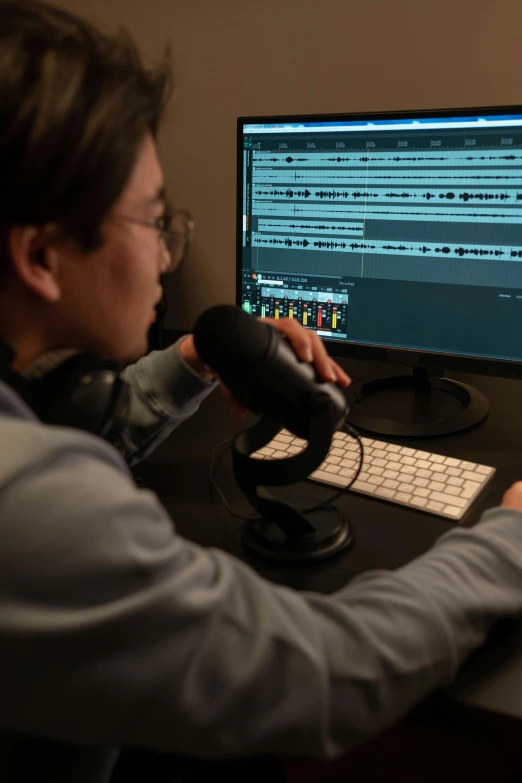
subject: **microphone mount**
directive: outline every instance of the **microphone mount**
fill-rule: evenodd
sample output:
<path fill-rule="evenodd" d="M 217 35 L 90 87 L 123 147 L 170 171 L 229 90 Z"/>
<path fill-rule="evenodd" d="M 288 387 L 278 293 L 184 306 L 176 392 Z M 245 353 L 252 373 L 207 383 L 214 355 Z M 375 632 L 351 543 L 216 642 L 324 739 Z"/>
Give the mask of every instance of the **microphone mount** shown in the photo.
<path fill-rule="evenodd" d="M 261 519 L 245 521 L 243 528 L 243 544 L 252 553 L 265 559 L 293 563 L 310 563 L 328 558 L 349 547 L 353 540 L 353 534 L 348 520 L 333 506 L 316 507 L 320 505 L 316 499 L 310 497 L 284 500 L 275 497 L 267 487 L 290 485 L 303 480 L 323 462 L 331 445 L 333 408 L 333 401 L 325 394 L 319 394 L 316 399 L 314 407 L 307 421 L 308 433 L 308 445 L 301 453 L 282 460 L 261 460 L 251 456 L 259 449 L 268 444 L 281 428 L 282 424 L 268 417 L 261 417 L 255 425 L 237 435 L 232 442 L 232 456 L 234 473 L 238 485 L 250 503 L 261 515 Z"/>

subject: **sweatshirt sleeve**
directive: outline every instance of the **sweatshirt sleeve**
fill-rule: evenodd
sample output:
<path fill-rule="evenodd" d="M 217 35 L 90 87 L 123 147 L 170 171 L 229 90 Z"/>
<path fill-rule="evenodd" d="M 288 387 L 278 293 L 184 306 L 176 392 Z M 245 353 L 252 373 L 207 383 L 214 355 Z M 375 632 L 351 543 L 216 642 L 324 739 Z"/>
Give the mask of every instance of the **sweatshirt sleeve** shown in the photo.
<path fill-rule="evenodd" d="M 456 529 L 442 537 L 429 552 L 398 571 L 373 573 L 331 596 L 298 592 L 268 583 L 242 562 L 218 550 L 203 549 L 177 535 L 172 522 L 152 491 L 137 490 L 114 456 L 91 455 L 84 451 L 58 454 L 11 483 L 3 492 L 0 505 L 0 643 L 3 674 L 0 725 L 65 741 L 101 744 L 129 744 L 205 757 L 243 756 L 251 754 L 306 755 L 331 759 L 390 725 L 428 694 L 449 684 L 466 656 L 483 642 L 496 619 L 522 612 L 522 513 L 500 509 L 490 510 L 474 529 Z"/>
<path fill-rule="evenodd" d="M 121 376 L 130 386 L 131 400 L 129 420 L 128 426 L 122 435 L 125 459 L 132 466 L 144 459 L 181 423 L 197 411 L 201 403 L 216 386 L 216 382 L 205 381 L 191 369 L 183 359 L 178 349 L 185 336 L 164 350 L 152 352 L 124 369 Z"/>

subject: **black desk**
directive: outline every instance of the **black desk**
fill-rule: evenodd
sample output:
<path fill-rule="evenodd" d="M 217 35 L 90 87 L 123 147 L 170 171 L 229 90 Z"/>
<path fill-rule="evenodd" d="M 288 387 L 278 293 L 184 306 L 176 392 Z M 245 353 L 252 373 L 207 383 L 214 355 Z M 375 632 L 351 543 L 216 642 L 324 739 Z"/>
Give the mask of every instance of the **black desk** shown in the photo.
<path fill-rule="evenodd" d="M 263 565 L 249 559 L 241 547 L 241 522 L 228 514 L 210 487 L 208 477 L 209 458 L 214 446 L 244 427 L 247 421 L 236 422 L 220 393 L 216 392 L 204 403 L 199 412 L 176 431 L 136 470 L 148 486 L 156 491 L 172 517 L 180 534 L 202 545 L 218 547 L 248 561 L 261 574 L 272 581 L 295 588 L 330 593 L 342 587 L 356 574 L 369 569 L 399 567 L 427 550 L 453 524 L 438 517 L 350 493 L 340 496 L 338 503 L 352 520 L 356 541 L 351 549 L 332 560 L 312 567 L 279 568 Z M 522 717 L 522 623 L 511 622 L 496 630 L 486 646 L 465 664 L 451 689 L 428 703 L 429 713 L 456 722 L 474 723 L 489 730 L 491 721 L 505 733 L 513 729 L 520 733 Z M 506 488 L 513 482 L 522 478 L 522 416 L 519 412 L 522 389 L 521 382 L 452 373 L 453 377 L 475 386 L 485 393 L 492 409 L 487 420 L 472 430 L 447 436 L 413 441 L 419 448 L 491 465 L 497 468 L 496 477 L 463 520 L 463 525 L 473 525 L 485 509 L 498 504 Z M 217 478 L 232 505 L 250 513 L 233 482 L 228 452 L 218 463 Z M 358 361 L 348 362 L 344 366 L 355 381 L 390 373 L 390 367 Z M 329 496 L 331 489 L 307 481 L 305 493 L 320 499 Z M 403 368 L 394 368 L 399 374 Z"/>

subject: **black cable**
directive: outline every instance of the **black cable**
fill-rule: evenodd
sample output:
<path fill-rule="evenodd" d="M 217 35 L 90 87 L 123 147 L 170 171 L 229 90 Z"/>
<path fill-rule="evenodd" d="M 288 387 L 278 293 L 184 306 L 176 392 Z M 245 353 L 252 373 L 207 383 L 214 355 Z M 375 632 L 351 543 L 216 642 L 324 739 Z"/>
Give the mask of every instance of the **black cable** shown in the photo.
<path fill-rule="evenodd" d="M 350 425 L 345 422 L 342 431 L 350 435 L 358 442 L 359 448 L 359 461 L 357 469 L 354 476 L 348 485 L 337 490 L 333 495 L 316 505 L 302 510 L 303 513 L 309 513 L 319 510 L 327 505 L 331 505 L 336 500 L 345 492 L 350 489 L 359 476 L 362 469 L 364 454 L 364 450 L 361 438 L 355 430 Z"/>
<path fill-rule="evenodd" d="M 212 486 L 218 494 L 225 509 L 233 516 L 241 519 L 245 521 L 255 521 L 263 519 L 263 517 L 259 515 L 249 517 L 234 511 L 229 504 L 223 492 L 218 485 L 214 478 L 214 469 L 217 457 L 221 455 L 225 450 L 225 448 L 231 444 L 234 438 L 229 438 L 217 444 L 213 450 L 210 461 L 209 470 L 209 479 Z M 221 448 L 220 452 L 217 455 L 216 452 Z"/>
<path fill-rule="evenodd" d="M 245 521 L 257 521 L 263 519 L 261 515 L 247 517 L 243 514 L 238 513 L 233 510 L 227 500 L 223 492 L 218 485 L 214 478 L 214 468 L 217 459 L 233 441 L 232 437 L 217 444 L 213 450 L 210 461 L 209 470 L 209 479 L 212 486 L 218 494 L 225 509 L 233 516 L 241 519 Z M 359 461 L 357 469 L 354 476 L 348 485 L 339 489 L 330 497 L 313 506 L 304 509 L 300 509 L 300 513 L 308 513 L 316 511 L 330 505 L 352 486 L 357 479 L 361 471 L 364 457 L 364 448 L 360 436 L 350 425 L 345 422 L 342 431 L 352 436 L 359 443 Z M 219 448 L 220 452 L 216 454 Z"/>

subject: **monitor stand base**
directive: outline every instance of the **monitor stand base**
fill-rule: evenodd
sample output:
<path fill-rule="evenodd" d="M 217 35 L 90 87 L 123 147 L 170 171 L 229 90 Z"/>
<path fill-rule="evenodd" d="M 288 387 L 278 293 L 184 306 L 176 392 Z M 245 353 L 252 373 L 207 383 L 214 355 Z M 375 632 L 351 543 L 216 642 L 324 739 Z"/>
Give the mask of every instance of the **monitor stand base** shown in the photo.
<path fill-rule="evenodd" d="M 489 405 L 485 396 L 475 388 L 463 383 L 443 377 L 443 371 L 431 371 L 426 368 L 413 368 L 412 375 L 383 378 L 353 384 L 350 390 L 350 408 L 349 423 L 355 427 L 375 433 L 400 437 L 428 437 L 456 432 L 474 426 L 485 418 L 489 411 Z"/>

